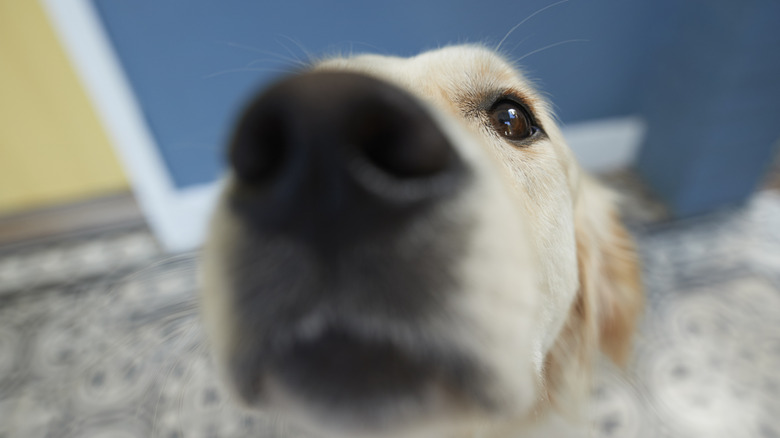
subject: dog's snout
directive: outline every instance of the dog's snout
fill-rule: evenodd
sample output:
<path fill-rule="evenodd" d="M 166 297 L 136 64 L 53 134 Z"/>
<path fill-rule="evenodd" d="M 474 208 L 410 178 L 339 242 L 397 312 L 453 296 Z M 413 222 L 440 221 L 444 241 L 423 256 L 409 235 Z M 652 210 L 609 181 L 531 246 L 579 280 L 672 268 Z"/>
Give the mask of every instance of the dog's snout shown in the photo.
<path fill-rule="evenodd" d="M 373 84 L 367 84 L 366 94 L 357 98 L 355 102 L 345 102 L 343 117 L 349 125 L 345 130 L 347 141 L 360 154 L 380 170 L 399 178 L 415 178 L 435 175 L 446 170 L 451 161 L 452 148 L 446 138 L 423 108 L 409 96 L 387 85 L 377 81 Z"/>
<path fill-rule="evenodd" d="M 354 73 L 321 72 L 298 75 L 278 83 L 257 98 L 246 111 L 233 138 L 229 159 L 240 183 L 269 186 L 285 196 L 299 196 L 301 192 L 315 190 L 332 198 L 342 198 L 349 186 L 368 183 L 355 176 L 355 168 L 367 167 L 383 178 L 384 189 L 392 191 L 388 184 L 408 185 L 418 181 L 435 178 L 452 170 L 455 162 L 454 152 L 448 140 L 422 105 L 401 89 L 377 79 Z M 381 188 L 373 187 L 376 195 L 383 196 Z"/>

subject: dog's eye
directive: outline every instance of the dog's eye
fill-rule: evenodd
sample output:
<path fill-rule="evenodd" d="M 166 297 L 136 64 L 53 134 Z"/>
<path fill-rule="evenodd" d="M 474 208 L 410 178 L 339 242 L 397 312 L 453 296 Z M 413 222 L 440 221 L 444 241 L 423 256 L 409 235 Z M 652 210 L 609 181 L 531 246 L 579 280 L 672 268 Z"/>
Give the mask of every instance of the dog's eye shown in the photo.
<path fill-rule="evenodd" d="M 510 140 L 518 141 L 523 140 L 533 135 L 538 131 L 537 127 L 533 125 L 531 118 L 525 108 L 519 104 L 509 100 L 500 100 L 493 105 L 489 112 L 490 120 L 495 130 L 502 136 Z"/>

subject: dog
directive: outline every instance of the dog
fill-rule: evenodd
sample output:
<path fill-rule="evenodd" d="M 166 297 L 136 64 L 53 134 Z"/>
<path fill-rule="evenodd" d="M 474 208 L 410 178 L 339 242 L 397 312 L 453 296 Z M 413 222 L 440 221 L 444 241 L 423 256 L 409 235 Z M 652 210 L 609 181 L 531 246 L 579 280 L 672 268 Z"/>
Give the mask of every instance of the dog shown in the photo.
<path fill-rule="evenodd" d="M 562 431 L 587 431 L 580 419 L 588 394 L 592 363 L 601 351 L 620 365 L 626 362 L 643 299 L 635 245 L 618 217 L 614 196 L 578 166 L 557 125 L 549 104 L 513 64 L 491 49 L 477 45 L 448 46 L 407 58 L 366 54 L 322 59 L 270 86 L 249 102 L 235 128 L 228 154 L 231 169 L 213 217 L 203 256 L 202 312 L 218 367 L 235 396 L 247 407 L 276 414 L 321 436 L 427 437 L 564 435 Z"/>

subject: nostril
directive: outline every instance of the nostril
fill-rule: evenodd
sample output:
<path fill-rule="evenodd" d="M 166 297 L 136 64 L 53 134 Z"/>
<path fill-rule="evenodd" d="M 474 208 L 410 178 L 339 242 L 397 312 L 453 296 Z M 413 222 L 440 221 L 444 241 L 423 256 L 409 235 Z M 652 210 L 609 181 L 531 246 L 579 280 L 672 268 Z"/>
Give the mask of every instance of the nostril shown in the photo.
<path fill-rule="evenodd" d="M 387 173 L 400 178 L 412 178 L 433 176 L 445 170 L 452 161 L 452 149 L 448 141 L 427 115 L 417 111 L 407 111 L 386 107 L 387 111 L 372 111 L 364 115 L 355 126 L 353 133 L 353 142 L 368 161 L 374 166 Z"/>
<path fill-rule="evenodd" d="M 371 184 L 363 180 L 351 181 L 355 176 L 354 171 L 346 169 L 355 164 L 377 177 L 375 170 L 399 182 L 403 180 L 426 180 L 437 175 L 450 174 L 458 160 L 454 149 L 436 122 L 420 102 L 402 90 L 374 78 L 348 73 L 316 73 L 296 76 L 278 83 L 256 98 L 243 114 L 235 130 L 229 153 L 229 160 L 238 182 L 249 185 L 269 187 L 276 179 L 287 190 L 329 190 L 334 187 L 346 187 L 354 183 L 360 185 Z M 409 188 L 408 183 L 395 186 L 390 180 L 388 186 Z"/>
<path fill-rule="evenodd" d="M 289 150 L 289 136 L 283 119 L 275 115 L 249 110 L 240 122 L 233 139 L 229 154 L 229 159 L 238 179 L 246 183 L 260 183 L 267 182 L 275 176 L 283 165 Z"/>

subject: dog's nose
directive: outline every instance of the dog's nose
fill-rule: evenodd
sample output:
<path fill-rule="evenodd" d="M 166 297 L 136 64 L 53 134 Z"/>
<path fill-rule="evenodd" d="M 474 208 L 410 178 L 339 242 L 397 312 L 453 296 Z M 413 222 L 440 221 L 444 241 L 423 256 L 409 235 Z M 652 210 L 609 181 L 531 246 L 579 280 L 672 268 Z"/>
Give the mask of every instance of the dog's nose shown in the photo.
<path fill-rule="evenodd" d="M 376 216 L 392 206 L 434 200 L 447 194 L 458 182 L 463 167 L 448 139 L 423 105 L 398 87 L 363 74 L 340 72 L 317 72 L 298 75 L 275 84 L 251 103 L 239 122 L 232 141 L 229 158 L 239 186 L 247 196 L 254 196 L 255 210 L 262 211 L 266 222 L 293 222 L 302 216 L 313 216 L 320 220 L 331 218 L 360 217 L 359 211 Z"/>
<path fill-rule="evenodd" d="M 410 179 L 432 176 L 445 171 L 452 160 L 452 149 L 448 141 L 421 105 L 405 92 L 385 82 L 360 74 L 338 72 L 324 72 L 300 75 L 278 83 L 257 99 L 245 114 L 233 142 L 230 159 L 239 179 L 251 183 L 266 182 L 274 178 L 283 178 L 282 171 L 294 172 L 297 165 L 306 165 L 309 172 L 315 167 L 337 165 L 336 161 L 358 157 L 367 161 L 381 171 L 397 179 Z"/>

